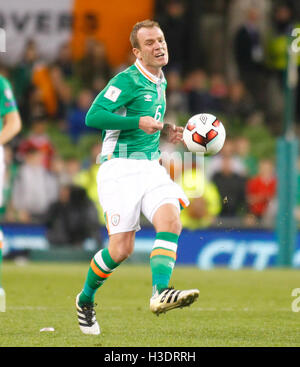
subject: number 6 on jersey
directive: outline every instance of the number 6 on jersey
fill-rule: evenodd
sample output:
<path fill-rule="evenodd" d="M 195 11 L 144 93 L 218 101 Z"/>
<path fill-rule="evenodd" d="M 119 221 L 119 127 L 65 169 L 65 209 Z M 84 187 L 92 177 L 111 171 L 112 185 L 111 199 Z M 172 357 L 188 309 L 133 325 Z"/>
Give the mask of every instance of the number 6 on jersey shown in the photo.
<path fill-rule="evenodd" d="M 160 121 L 162 115 L 160 111 L 162 107 L 162 105 L 158 105 L 156 109 L 155 115 L 154 118 L 156 121 Z"/>

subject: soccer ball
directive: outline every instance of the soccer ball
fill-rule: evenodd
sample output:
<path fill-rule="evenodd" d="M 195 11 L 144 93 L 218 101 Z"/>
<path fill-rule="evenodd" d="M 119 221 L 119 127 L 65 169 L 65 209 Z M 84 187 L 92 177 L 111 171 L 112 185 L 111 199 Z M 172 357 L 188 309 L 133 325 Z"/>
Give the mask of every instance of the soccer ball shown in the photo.
<path fill-rule="evenodd" d="M 221 150 L 223 146 L 225 141 L 226 135 L 225 129 L 222 123 L 214 115 L 205 113 L 201 113 L 193 116 L 189 119 L 184 129 L 183 135 L 183 139 L 189 151 L 194 152 L 201 152 L 207 155 L 212 155 L 216 154 Z"/>

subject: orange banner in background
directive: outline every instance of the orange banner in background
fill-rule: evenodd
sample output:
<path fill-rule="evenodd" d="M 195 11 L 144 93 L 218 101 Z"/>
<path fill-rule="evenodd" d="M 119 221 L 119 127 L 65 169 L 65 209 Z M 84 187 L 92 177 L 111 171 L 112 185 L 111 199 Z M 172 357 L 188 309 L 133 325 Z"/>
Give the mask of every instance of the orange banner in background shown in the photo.
<path fill-rule="evenodd" d="M 126 60 L 128 53 L 131 48 L 129 40 L 129 36 L 133 26 L 137 22 L 146 19 L 152 18 L 153 14 L 153 0 L 107 0 L 74 0 L 74 24 L 72 40 L 72 44 L 74 56 L 77 59 L 83 55 L 85 47 L 85 43 L 87 39 L 92 38 L 101 41 L 105 44 L 109 62 L 114 66 L 118 66 Z"/>

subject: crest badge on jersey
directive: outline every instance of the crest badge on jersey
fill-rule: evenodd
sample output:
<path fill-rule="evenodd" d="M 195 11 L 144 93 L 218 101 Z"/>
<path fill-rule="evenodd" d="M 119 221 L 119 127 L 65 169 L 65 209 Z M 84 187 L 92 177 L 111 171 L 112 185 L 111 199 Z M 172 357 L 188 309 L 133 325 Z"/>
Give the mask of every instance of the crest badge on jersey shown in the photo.
<path fill-rule="evenodd" d="M 111 223 L 115 226 L 117 226 L 119 224 L 120 220 L 120 216 L 119 214 L 116 214 L 112 215 L 111 219 Z"/>
<path fill-rule="evenodd" d="M 104 97 L 112 101 L 112 102 L 116 102 L 119 96 L 122 91 L 122 90 L 114 86 L 109 86 L 109 87 L 104 95 Z"/>

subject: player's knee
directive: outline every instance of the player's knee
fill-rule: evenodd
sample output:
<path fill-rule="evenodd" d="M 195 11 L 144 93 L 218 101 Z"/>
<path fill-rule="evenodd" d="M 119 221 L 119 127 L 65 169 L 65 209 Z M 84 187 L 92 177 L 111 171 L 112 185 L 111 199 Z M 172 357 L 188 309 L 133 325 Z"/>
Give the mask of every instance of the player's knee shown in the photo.
<path fill-rule="evenodd" d="M 179 218 L 174 218 L 174 219 L 171 224 L 171 230 L 169 232 L 178 234 L 179 236 L 182 230 L 182 226 L 181 222 Z"/>
<path fill-rule="evenodd" d="M 175 216 L 171 216 L 167 218 L 166 218 L 163 223 L 162 222 L 160 227 L 159 225 L 158 232 L 169 232 L 174 233 L 178 235 L 180 235 L 182 229 L 182 225 L 179 217 Z"/>
<path fill-rule="evenodd" d="M 115 249 L 114 253 L 115 261 L 119 263 L 125 260 L 131 255 L 133 251 L 133 247 L 129 245 L 120 243 L 117 249 Z"/>
<path fill-rule="evenodd" d="M 121 254 L 123 258 L 123 260 L 125 260 L 132 254 L 133 250 L 133 248 L 129 247 L 125 247 L 122 252 Z"/>
<path fill-rule="evenodd" d="M 135 232 L 127 232 L 125 233 L 121 233 L 110 236 L 108 249 L 110 254 L 112 258 L 115 262 L 120 263 L 129 257 L 132 253 L 134 249 L 134 240 Z"/>

